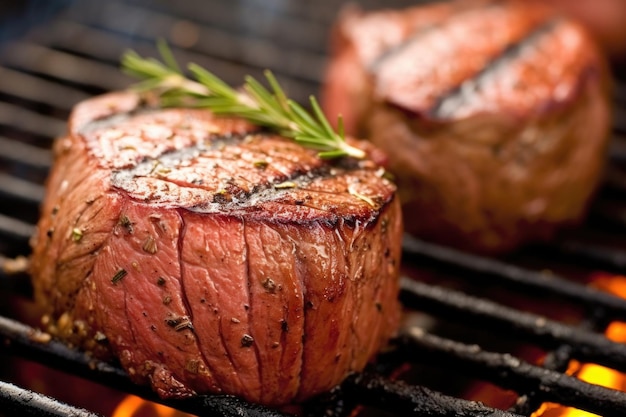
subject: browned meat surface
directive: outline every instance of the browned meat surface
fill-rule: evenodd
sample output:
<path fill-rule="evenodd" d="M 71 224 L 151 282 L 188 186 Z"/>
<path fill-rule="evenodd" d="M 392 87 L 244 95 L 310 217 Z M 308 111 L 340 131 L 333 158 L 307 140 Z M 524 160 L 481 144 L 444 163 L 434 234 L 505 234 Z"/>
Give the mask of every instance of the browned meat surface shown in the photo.
<path fill-rule="evenodd" d="M 478 252 L 495 253 L 510 250 L 525 242 L 550 238 L 558 229 L 581 221 L 601 175 L 610 124 L 609 85 L 605 61 L 584 30 L 540 4 L 526 1 L 484 1 L 443 3 L 397 11 L 363 12 L 347 8 L 336 25 L 324 99 L 325 110 L 330 114 L 343 114 L 351 131 L 368 138 L 388 154 L 390 169 L 397 177 L 407 231 L 420 237 Z"/>
<path fill-rule="evenodd" d="M 204 110 L 179 109 L 161 110 L 140 108 L 137 95 L 119 92 L 80 103 L 71 116 L 69 137 L 56 141 L 56 159 L 47 186 L 48 192 L 33 243 L 32 275 L 37 299 L 45 310 L 48 331 L 101 357 L 117 357 L 134 381 L 151 385 L 162 397 L 183 397 L 200 393 L 229 393 L 263 404 L 276 405 L 302 400 L 335 386 L 351 371 L 360 370 L 393 333 L 400 312 L 397 299 L 401 232 L 400 203 L 394 196 L 395 188 L 372 161 L 343 160 L 330 164 L 290 140 L 264 132 L 240 120 L 219 118 Z"/>
<path fill-rule="evenodd" d="M 626 61 L 626 2 L 623 0 L 546 0 L 546 2 L 557 7 L 572 18 L 576 19 L 587 27 L 590 32 L 607 53 L 613 58 L 617 60 Z"/>

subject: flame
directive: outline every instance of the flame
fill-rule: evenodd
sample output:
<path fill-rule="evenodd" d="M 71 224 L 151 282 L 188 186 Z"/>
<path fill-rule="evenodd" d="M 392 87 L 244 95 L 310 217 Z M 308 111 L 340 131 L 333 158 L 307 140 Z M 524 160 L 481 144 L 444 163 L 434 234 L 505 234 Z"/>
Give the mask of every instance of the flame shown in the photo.
<path fill-rule="evenodd" d="M 591 364 L 581 364 L 572 360 L 570 368 L 575 376 L 584 381 L 598 385 L 623 391 L 626 391 L 626 375 L 622 373 L 599 365 Z M 591 417 L 598 415 L 580 410 L 549 403 L 545 403 L 541 408 L 531 415 L 531 417 Z M 594 286 L 626 299 L 626 277 L 620 276 L 609 276 L 599 275 L 593 282 Z M 610 323 L 605 332 L 607 338 L 620 343 L 626 343 L 626 323 L 617 321 Z"/>
<path fill-rule="evenodd" d="M 184 413 L 172 408 L 156 403 L 148 401 L 133 395 L 128 395 L 122 400 L 113 413 L 111 417 L 194 417 L 190 414 Z"/>

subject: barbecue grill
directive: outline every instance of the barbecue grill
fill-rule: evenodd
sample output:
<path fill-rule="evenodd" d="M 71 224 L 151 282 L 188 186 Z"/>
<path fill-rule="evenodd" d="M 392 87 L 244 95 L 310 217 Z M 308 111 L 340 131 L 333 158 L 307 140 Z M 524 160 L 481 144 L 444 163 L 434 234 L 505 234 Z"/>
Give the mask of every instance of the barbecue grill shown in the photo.
<path fill-rule="evenodd" d="M 606 178 L 592 206 L 587 222 L 548 245 L 531 247 L 498 259 L 481 257 L 405 237 L 401 299 L 406 309 L 407 325 L 375 363 L 363 373 L 352 375 L 339 388 L 303 406 L 303 415 L 345 416 L 358 410 L 395 415 L 450 416 L 529 416 L 547 401 L 607 416 L 626 416 L 626 393 L 581 381 L 565 372 L 572 361 L 595 363 L 626 373 L 626 345 L 611 341 L 603 334 L 610 321 L 626 321 L 626 300 L 587 285 L 594 272 L 625 273 L 626 265 L 626 80 L 618 81 L 615 90 L 616 109 L 614 135 Z M 323 76 L 330 27 L 343 1 L 335 0 L 313 2 L 274 0 L 188 0 L 173 2 L 163 0 L 53 1 L 39 14 L 23 13 L 11 20 L 13 30 L 0 32 L 0 178 L 0 260 L 5 270 L 0 273 L 0 364 L 6 368 L 18 357 L 198 415 L 251 416 L 281 416 L 286 414 L 226 396 L 202 396 L 188 400 L 162 401 L 145 388 L 134 385 L 117 365 L 99 362 L 38 332 L 16 309 L 13 300 L 31 297 L 27 275 L 9 273 L 7 260 L 29 254 L 28 240 L 36 223 L 46 175 L 51 165 L 51 140 L 62 133 L 72 105 L 94 94 L 126 88 L 132 81 L 118 70 L 119 55 L 129 47 L 144 55 L 156 56 L 155 40 L 165 37 L 181 62 L 193 61 L 212 70 L 233 86 L 240 83 L 246 73 L 261 79 L 263 68 L 272 69 L 292 98 L 305 103 L 309 94 L 317 93 Z M 37 387 L 16 385 L 0 368 L 0 409 L 10 415 L 59 416 L 94 416 L 98 414 L 35 392 Z M 484 380 L 492 390 L 504 389 L 516 393 L 506 410 L 468 399 L 463 388 Z M 362 8 L 403 7 L 416 2 L 408 0 L 385 1 L 361 0 Z M 540 366 L 534 358 L 544 356 Z"/>

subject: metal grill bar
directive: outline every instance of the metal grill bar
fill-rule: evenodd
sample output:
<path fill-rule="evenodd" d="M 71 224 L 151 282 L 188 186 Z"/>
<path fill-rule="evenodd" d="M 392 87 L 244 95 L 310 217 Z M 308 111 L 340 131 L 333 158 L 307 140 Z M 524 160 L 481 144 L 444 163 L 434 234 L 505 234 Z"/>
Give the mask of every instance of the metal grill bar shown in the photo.
<path fill-rule="evenodd" d="M 405 236 L 403 247 L 406 261 L 415 264 L 436 266 L 439 270 L 463 275 L 469 273 L 480 274 L 481 281 L 487 279 L 500 283 L 508 288 L 520 288 L 526 291 L 540 291 L 545 294 L 550 294 L 592 307 L 603 306 L 613 318 L 626 320 L 626 300 L 590 287 L 583 286 L 556 275 L 530 270 L 500 261 L 492 259 L 469 254 Z"/>
<path fill-rule="evenodd" d="M 578 263 L 586 262 L 594 266 L 611 270 L 617 273 L 626 273 L 626 253 L 625 251 L 602 245 L 592 244 L 581 240 L 573 239 L 567 239 L 559 242 L 551 246 L 550 251 L 552 253 L 559 251 L 561 256 L 566 256 L 570 259 L 577 259 Z"/>
<path fill-rule="evenodd" d="M 212 415 L 233 416 L 284 417 L 288 415 L 259 406 L 250 404 L 229 396 L 200 396 L 195 398 L 180 400 L 161 400 L 151 391 L 132 383 L 121 369 L 106 363 L 94 360 L 84 353 L 68 348 L 65 344 L 52 340 L 44 333 L 13 320 L 0 316 L 0 337 L 6 342 L 1 345 L 9 352 L 79 376 L 85 377 L 116 389 L 121 389 L 150 400 L 159 402 L 187 412 Z M 497 417 L 520 417 L 514 414 L 487 407 L 475 402 L 462 400 L 435 392 L 424 387 L 408 385 L 401 382 L 393 382 L 381 376 L 365 373 L 350 377 L 342 386 L 341 391 L 349 392 L 363 404 L 378 407 L 382 406 L 389 411 L 401 413 L 413 412 L 423 416 L 457 415 L 464 416 L 482 415 Z"/>
<path fill-rule="evenodd" d="M 113 388 L 137 395 L 146 399 L 164 404 L 186 412 L 202 415 L 216 415 L 228 417 L 244 416 L 275 417 L 286 417 L 287 415 L 228 396 L 199 396 L 194 398 L 181 400 L 161 400 L 149 389 L 132 383 L 124 371 L 110 364 L 95 360 L 85 353 L 71 349 L 61 342 L 50 340 L 48 335 L 14 320 L 0 316 L 0 338 L 3 342 L 0 347 L 9 353 L 23 357 L 72 374 L 92 380 Z"/>
<path fill-rule="evenodd" d="M 108 27 L 92 26 L 85 25 L 86 15 L 77 21 L 65 20 L 55 21 L 47 31 L 32 36 L 32 41 L 38 45 L 43 45 L 51 49 L 61 49 L 70 56 L 74 54 L 89 56 L 92 60 L 102 62 L 119 73 L 117 67 L 122 49 L 127 48 L 128 37 L 137 35 L 128 32 L 128 28 L 122 25 L 124 32 L 120 33 Z M 250 48 L 244 40 L 231 39 L 230 43 L 223 46 L 231 52 L 240 51 L 239 55 L 230 60 L 217 56 L 211 51 L 202 50 L 198 52 L 190 48 L 181 48 L 174 42 L 170 43 L 179 62 L 195 62 L 219 75 L 227 82 L 234 85 L 241 84 L 247 74 L 262 78 L 262 66 L 246 67 L 238 63 L 240 59 L 246 57 L 241 51 L 244 47 L 248 54 L 260 54 L 262 49 Z M 291 76 L 284 78 L 284 68 L 275 66 L 282 61 L 278 60 L 271 66 L 266 67 L 274 70 L 291 97 L 304 103 L 317 86 L 316 83 Z M 154 46 L 154 38 L 134 37 L 132 48 L 142 55 L 156 56 L 157 52 Z M 12 58 L 11 62 L 19 65 L 21 69 L 37 68 L 36 62 L 23 59 Z M 314 67 L 321 70 L 321 57 L 307 58 L 307 62 L 316 59 Z M 57 69 L 55 76 L 67 81 L 73 80 Z M 129 77 L 122 85 L 117 85 L 116 89 L 126 88 L 132 81 Z M 88 77 L 84 75 L 72 81 L 78 82 Z M 100 14 L 92 19 L 103 19 Z M 215 45 L 214 41 L 201 44 Z M 97 50 L 97 57 L 90 56 Z M 94 85 L 95 81 L 91 81 L 86 85 Z M 175 26 L 175 21 L 169 23 Z M 275 50 L 272 55 L 277 55 Z"/>
<path fill-rule="evenodd" d="M 477 375 L 502 387 L 520 392 L 538 391 L 542 401 L 553 402 L 574 407 L 607 417 L 618 417 L 626 415 L 626 393 L 587 383 L 562 373 L 553 371 L 529 364 L 508 354 L 501 354 L 483 351 L 476 345 L 467 345 L 429 334 L 418 328 L 411 328 L 405 334 L 404 343 L 410 351 L 409 357 L 416 357 L 418 353 L 423 353 L 444 366 L 457 370 L 463 370 L 470 375 Z"/>
<path fill-rule="evenodd" d="M 48 170 L 52 161 L 52 155 L 51 151 L 47 149 L 43 149 L 16 141 L 1 137 L 0 138 L 0 148 L 2 151 L 0 158 L 14 162 L 17 162 L 34 168 Z"/>
<path fill-rule="evenodd" d="M 32 203 L 37 204 L 42 200 L 45 192 L 43 186 L 11 176 L 6 174 L 0 173 L 0 194 L 4 194 L 13 199 L 17 199 Z"/>
<path fill-rule="evenodd" d="M 4 125 L 13 129 L 16 129 L 43 137 L 47 138 L 59 136 L 66 130 L 66 122 L 47 116 L 10 104 L 0 102 L 0 125 Z"/>
<path fill-rule="evenodd" d="M 469 370 L 470 375 L 479 375 L 504 387 L 526 392 L 531 391 L 539 392 L 543 401 L 553 401 L 609 416 L 617 416 L 626 411 L 626 394 L 593 386 L 571 377 L 524 363 L 508 355 L 496 354 L 482 351 L 476 346 L 470 346 L 426 334 L 422 330 L 409 331 L 411 351 L 407 358 L 425 357 L 456 370 Z M 464 404 L 451 397 L 447 397 L 423 388 L 377 379 L 374 385 L 370 384 L 371 376 L 361 375 L 348 380 L 344 385 L 344 389 L 350 392 L 359 391 L 355 398 L 367 398 L 362 403 L 376 407 L 384 406 L 389 410 L 401 413 L 416 409 L 423 415 L 441 415 L 442 406 L 440 402 L 459 412 L 470 414 L 478 411 L 474 403 Z M 106 385 L 124 388 L 131 392 L 136 391 L 141 395 L 146 396 L 143 390 L 130 384 L 122 371 L 107 364 L 93 362 L 84 354 L 69 349 L 63 344 L 55 342 L 40 343 L 41 333 L 18 323 L 0 317 L 0 334 L 11 341 L 12 348 L 24 356 L 49 364 L 60 359 L 63 363 L 53 366 L 82 375 L 74 370 L 77 363 L 87 363 L 86 375 L 93 378 L 92 367 L 105 375 L 104 382 L 113 374 L 114 380 Z M 477 301 L 471 297 L 459 303 L 458 294 L 450 294 L 450 290 L 442 290 L 449 294 L 443 298 L 451 299 L 450 303 L 467 313 L 467 304 L 477 305 L 480 311 L 484 301 Z M 192 407 L 206 407 L 201 399 L 191 406 L 185 402 L 164 402 L 180 409 Z M 403 288 L 411 287 L 411 293 L 422 292 L 414 290 L 420 287 L 429 291 L 431 287 L 423 284 L 404 280 Z M 547 321 L 537 327 L 554 330 L 554 323 Z M 500 414 L 500 410 L 491 410 L 489 415 L 507 416 L 512 414 Z M 566 339 L 570 346 L 576 346 L 577 340 Z M 527 318 L 523 320 L 537 323 L 537 319 Z M 424 350 L 428 351 L 426 356 L 416 354 Z M 380 390 L 385 391 L 385 395 L 379 398 Z M 423 299 L 420 299 L 420 306 L 424 307 Z M 618 356 L 625 357 L 623 353 L 618 352 Z M 514 315 L 526 314 L 518 311 Z M 599 349 L 606 352 L 606 346 Z M 53 359 L 48 357 L 52 351 Z M 374 392 L 378 397 L 371 397 Z M 581 329 L 573 331 L 580 333 Z M 577 352 L 571 352 L 574 357 Z"/>
<path fill-rule="evenodd" d="M 0 381 L 0 405 L 3 415 L 36 416 L 44 415 L 47 417 L 99 417 L 99 415 L 86 410 L 68 405 L 46 396 L 27 390 L 23 389 L 12 384 Z"/>
<path fill-rule="evenodd" d="M 522 417 L 519 415 L 485 406 L 477 402 L 463 400 L 443 395 L 424 387 L 408 385 L 400 381 L 391 381 L 378 375 L 365 372 L 348 378 L 342 387 L 343 392 L 357 398 L 365 404 L 403 415 L 415 415 L 427 417 L 432 416 L 444 416 L 467 417 L 475 416 L 494 417 Z"/>
<path fill-rule="evenodd" d="M 4 215 L 0 213 L 0 235 L 7 235 L 11 237 L 19 239 L 20 241 L 27 242 L 29 238 L 33 235 L 35 228 L 32 224 L 19 220 L 9 216 Z"/>
<path fill-rule="evenodd" d="M 547 353 L 543 360 L 542 368 L 549 370 L 563 373 L 567 371 L 572 355 L 572 347 L 568 345 L 562 345 L 552 351 Z M 515 404 L 510 410 L 511 411 L 526 415 L 530 415 L 535 410 L 539 409 L 546 395 L 540 389 L 531 389 L 524 392 L 517 400 Z M 580 328 L 589 330 L 602 329 L 606 328 L 604 316 L 596 315 L 586 319 L 580 324 Z"/>
<path fill-rule="evenodd" d="M 572 346 L 572 357 L 585 361 L 593 362 L 626 372 L 626 345 L 613 342 L 603 335 L 560 323 L 541 316 L 509 308 L 490 301 L 474 297 L 445 288 L 434 286 L 404 278 L 401 281 L 402 292 L 401 297 L 405 305 L 435 313 L 439 317 L 443 317 L 462 320 L 464 325 L 474 324 L 478 328 L 496 329 L 507 337 L 520 336 L 526 340 L 535 342 L 549 349 L 553 349 L 564 343 Z"/>
<path fill-rule="evenodd" d="M 63 117 L 66 117 L 72 105 L 90 96 L 78 90 L 69 88 L 60 84 L 44 80 L 38 77 L 27 74 L 22 72 L 0 67 L 0 77 L 3 81 L 1 91 L 3 94 L 7 94 L 23 100 L 29 100 L 44 104 L 57 112 L 62 108 Z"/>
<path fill-rule="evenodd" d="M 59 80 L 70 83 L 79 83 L 89 87 L 95 88 L 99 91 L 123 89 L 130 84 L 130 79 L 122 73 L 115 66 L 102 64 L 95 61 L 48 48 L 37 44 L 24 41 L 13 41 L 4 45 L 3 52 L 3 63 L 7 66 L 26 71 L 45 71 L 45 75 L 52 76 Z M 39 64 L 43 59 L 46 63 L 45 69 Z M 54 136 L 55 131 L 47 131 Z"/>
<path fill-rule="evenodd" d="M 244 36 L 242 32 L 230 33 L 213 25 L 196 26 L 198 41 L 193 47 L 197 52 L 208 53 L 212 56 L 226 61 L 237 62 L 246 62 L 247 66 L 255 67 L 259 69 L 272 68 L 281 62 L 281 72 L 295 78 L 319 82 L 319 76 L 323 73 L 324 57 L 320 51 L 314 54 L 308 53 L 300 44 L 296 47 L 278 44 L 256 36 Z M 108 1 L 99 14 L 83 13 L 77 8 L 75 12 L 81 22 L 104 24 L 108 29 L 141 39 L 156 39 L 171 31 L 180 20 L 174 16 L 130 5 L 124 5 Z M 234 13 L 235 9 L 230 8 L 230 13 L 234 18 L 246 23 L 244 19 L 253 17 L 257 24 L 276 24 L 275 14 L 256 14 L 252 16 L 242 16 Z M 326 31 L 317 24 L 308 33 L 318 35 L 314 43 L 319 46 L 325 44 Z M 295 54 L 295 59 L 282 62 L 280 58 L 284 53 Z M 111 19 L 111 16 L 124 16 L 124 19 Z M 306 27 L 304 31 L 291 31 L 291 33 L 307 33 Z M 282 37 L 294 40 L 296 35 Z M 212 7 L 208 6 L 207 12 L 211 12 Z M 141 24 L 149 20 L 149 25 Z M 254 13 L 249 9 L 247 13 Z M 196 7 L 195 14 L 199 13 Z"/>

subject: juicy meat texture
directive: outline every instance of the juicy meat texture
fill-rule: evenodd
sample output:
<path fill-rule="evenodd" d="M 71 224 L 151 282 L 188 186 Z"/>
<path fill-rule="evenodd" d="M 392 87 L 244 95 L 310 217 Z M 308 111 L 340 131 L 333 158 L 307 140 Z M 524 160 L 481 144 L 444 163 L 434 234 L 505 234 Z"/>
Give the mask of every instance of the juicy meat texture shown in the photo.
<path fill-rule="evenodd" d="M 48 331 L 100 357 L 117 359 L 135 382 L 151 385 L 162 397 L 183 397 L 203 393 L 233 394 L 254 402 L 277 405 L 300 401 L 334 387 L 350 372 L 361 370 L 391 336 L 399 319 L 398 283 L 402 222 L 394 185 L 382 176 L 383 171 L 371 160 L 327 162 L 288 139 L 267 133 L 238 119 L 218 118 L 205 110 L 141 108 L 139 97 L 130 93 L 113 93 L 79 104 L 70 118 L 69 136 L 56 141 L 54 166 L 50 174 L 42 215 L 33 242 L 32 272 L 36 298 L 45 310 Z"/>
<path fill-rule="evenodd" d="M 345 10 L 336 24 L 323 101 L 328 114 L 342 113 L 349 131 L 369 139 L 388 155 L 390 171 L 396 175 L 407 231 L 422 238 L 482 253 L 501 253 L 530 241 L 550 239 L 559 229 L 577 224 L 583 218 L 602 173 L 610 126 L 610 81 L 603 57 L 582 27 L 556 14 L 552 9 L 536 2 L 479 0 L 447 2 L 401 10 L 389 10 L 367 13 L 352 8 Z"/>

